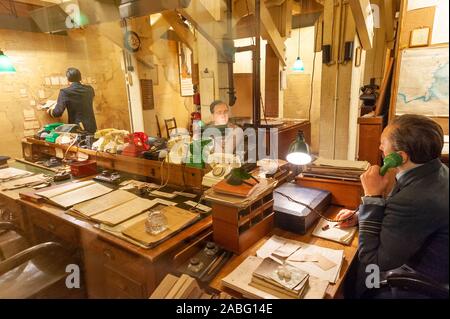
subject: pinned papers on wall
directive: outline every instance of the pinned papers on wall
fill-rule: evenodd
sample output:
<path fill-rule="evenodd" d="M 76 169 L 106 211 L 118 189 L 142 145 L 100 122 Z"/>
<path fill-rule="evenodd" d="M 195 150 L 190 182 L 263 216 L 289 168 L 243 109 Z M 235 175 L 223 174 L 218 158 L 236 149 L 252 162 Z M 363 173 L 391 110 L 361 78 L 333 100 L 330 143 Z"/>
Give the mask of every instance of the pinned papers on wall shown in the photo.
<path fill-rule="evenodd" d="M 40 99 L 44 99 L 45 98 L 45 94 L 44 89 L 43 91 L 42 89 L 38 91 L 38 94 Z"/>
<path fill-rule="evenodd" d="M 27 94 L 27 90 L 25 88 L 21 88 L 19 92 L 21 97 L 25 97 L 29 96 Z"/>
<path fill-rule="evenodd" d="M 36 106 L 36 101 L 34 100 L 30 100 L 30 106 Z"/>
<path fill-rule="evenodd" d="M 46 84 L 44 85 L 51 86 L 51 78 L 49 77 L 45 77 L 45 78 L 44 82 Z"/>
<path fill-rule="evenodd" d="M 40 126 L 39 122 L 36 120 L 32 120 L 30 121 L 24 121 L 24 129 L 26 130 L 30 130 L 39 128 Z"/>
<path fill-rule="evenodd" d="M 60 85 L 59 76 L 51 76 L 50 81 L 51 81 L 51 85 L 54 86 L 58 86 Z"/>
<path fill-rule="evenodd" d="M 34 120 L 36 119 L 34 110 L 32 109 L 25 109 L 23 110 L 24 120 L 28 121 L 30 120 Z"/>

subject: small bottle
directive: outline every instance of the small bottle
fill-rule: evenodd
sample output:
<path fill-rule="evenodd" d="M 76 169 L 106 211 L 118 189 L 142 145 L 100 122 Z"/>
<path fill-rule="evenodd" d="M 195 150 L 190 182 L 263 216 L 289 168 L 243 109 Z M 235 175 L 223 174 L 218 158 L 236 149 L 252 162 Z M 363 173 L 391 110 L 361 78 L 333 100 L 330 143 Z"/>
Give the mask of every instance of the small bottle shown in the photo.
<path fill-rule="evenodd" d="M 190 262 L 187 268 L 194 273 L 198 273 L 203 267 L 203 262 L 202 262 L 197 258 L 194 257 L 190 259 Z"/>
<path fill-rule="evenodd" d="M 147 232 L 153 235 L 156 235 L 162 232 L 167 229 L 167 223 L 168 225 L 167 219 L 163 212 L 159 209 L 151 210 L 148 215 L 145 225 L 146 232 Z"/>

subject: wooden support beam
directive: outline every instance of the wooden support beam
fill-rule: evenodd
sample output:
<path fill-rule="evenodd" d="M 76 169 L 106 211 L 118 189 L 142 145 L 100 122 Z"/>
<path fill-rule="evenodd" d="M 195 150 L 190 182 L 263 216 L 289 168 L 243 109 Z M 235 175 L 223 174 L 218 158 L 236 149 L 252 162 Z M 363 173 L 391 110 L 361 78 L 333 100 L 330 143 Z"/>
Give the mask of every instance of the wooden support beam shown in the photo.
<path fill-rule="evenodd" d="M 371 6 L 369 0 L 349 0 L 349 2 L 356 25 L 357 30 L 362 46 L 365 50 L 369 50 L 372 48 L 373 44 L 374 31 L 373 28 L 373 15 Z"/>
<path fill-rule="evenodd" d="M 176 10 L 191 22 L 199 33 L 207 39 L 216 49 L 219 54 L 223 60 L 229 60 L 231 57 L 225 52 L 223 44 L 223 39 L 227 39 L 227 30 L 226 23 L 221 21 L 216 21 L 213 17 L 200 1 L 192 1 L 189 7 L 185 9 Z"/>
<path fill-rule="evenodd" d="M 263 37 L 266 34 L 268 43 L 269 43 L 283 66 L 286 66 L 285 55 L 285 49 L 284 40 L 281 36 L 274 22 L 266 5 L 262 1 L 260 12 L 260 23 Z M 249 8 L 251 13 L 254 13 L 255 9 L 254 2 L 249 0 Z"/>
<path fill-rule="evenodd" d="M 394 4 L 393 1 L 383 1 L 383 3 L 381 7 L 382 17 L 382 21 L 384 22 L 385 32 L 385 39 L 388 44 L 388 48 L 393 49 L 395 40 L 394 25 L 394 18 L 396 9 Z"/>
<path fill-rule="evenodd" d="M 285 38 L 290 37 L 292 26 L 292 16 L 293 0 L 285 0 L 281 7 L 281 22 L 280 35 Z"/>
<path fill-rule="evenodd" d="M 268 43 L 266 46 L 266 54 L 265 77 L 265 116 L 270 117 L 279 117 L 279 98 L 280 90 L 279 86 L 280 82 L 280 72 L 279 61 L 272 48 Z"/>
<path fill-rule="evenodd" d="M 188 26 L 185 25 L 179 15 L 174 11 L 164 11 L 162 14 L 164 18 L 173 28 L 175 32 L 178 36 L 182 42 L 186 44 L 193 53 L 194 51 L 195 43 L 195 39 L 194 34 L 190 31 Z"/>

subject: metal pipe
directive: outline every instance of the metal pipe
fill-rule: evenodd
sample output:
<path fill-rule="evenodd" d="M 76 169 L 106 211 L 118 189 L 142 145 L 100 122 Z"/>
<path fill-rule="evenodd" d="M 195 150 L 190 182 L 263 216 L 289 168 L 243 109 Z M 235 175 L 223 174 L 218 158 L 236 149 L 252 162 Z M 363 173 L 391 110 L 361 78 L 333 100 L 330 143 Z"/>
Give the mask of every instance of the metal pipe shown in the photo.
<path fill-rule="evenodd" d="M 227 0 L 227 8 L 228 6 L 227 15 L 227 37 L 228 37 L 227 41 L 228 50 L 225 51 L 231 50 L 227 55 L 228 83 L 228 94 L 229 100 L 228 102 L 229 106 L 233 106 L 236 102 L 236 98 L 234 86 L 234 76 L 233 78 L 234 72 L 233 68 L 234 62 L 234 42 L 232 39 L 232 0 Z"/>
<path fill-rule="evenodd" d="M 260 97 L 261 93 L 260 88 L 260 0 L 255 0 L 255 49 L 253 52 L 253 127 L 260 127 L 260 116 L 261 118 L 260 109 Z"/>

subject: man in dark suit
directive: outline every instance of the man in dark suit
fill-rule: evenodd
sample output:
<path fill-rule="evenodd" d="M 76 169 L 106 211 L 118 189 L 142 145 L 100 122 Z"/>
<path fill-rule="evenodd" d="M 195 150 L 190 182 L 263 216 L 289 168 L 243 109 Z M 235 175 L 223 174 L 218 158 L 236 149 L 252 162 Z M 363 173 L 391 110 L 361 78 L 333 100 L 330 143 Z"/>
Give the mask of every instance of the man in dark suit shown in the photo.
<path fill-rule="evenodd" d="M 357 268 L 356 289 L 358 296 L 408 297 L 413 294 L 389 289 L 368 289 L 367 280 L 369 273 L 366 267 L 369 265 L 378 267 L 381 272 L 393 269 L 406 264 L 418 272 L 441 283 L 449 283 L 449 251 L 448 246 L 449 236 L 449 168 L 441 163 L 440 156 L 443 145 L 443 131 L 439 125 L 427 117 L 416 115 L 402 115 L 386 127 L 381 136 L 380 148 L 385 156 L 393 152 L 400 154 L 404 162 L 397 168 L 396 181 L 393 189 L 386 198 L 382 196 L 389 184 L 388 177 L 379 175 L 380 166 L 375 165 L 370 167 L 361 177 L 364 194 L 358 214 L 348 221 L 341 224 L 341 228 L 359 223 L 359 247 L 358 251 L 359 263 Z M 336 218 L 341 219 L 349 216 L 351 212 L 343 209 Z"/>
<path fill-rule="evenodd" d="M 94 90 L 91 86 L 81 84 L 81 74 L 79 70 L 75 68 L 67 68 L 66 75 L 70 85 L 68 88 L 61 89 L 58 98 L 56 106 L 47 111 L 50 116 L 59 118 L 67 107 L 68 113 L 68 118 L 69 124 L 78 124 L 82 129 L 91 133 L 95 133 L 97 127 L 93 107 L 93 100 L 95 95 Z"/>

